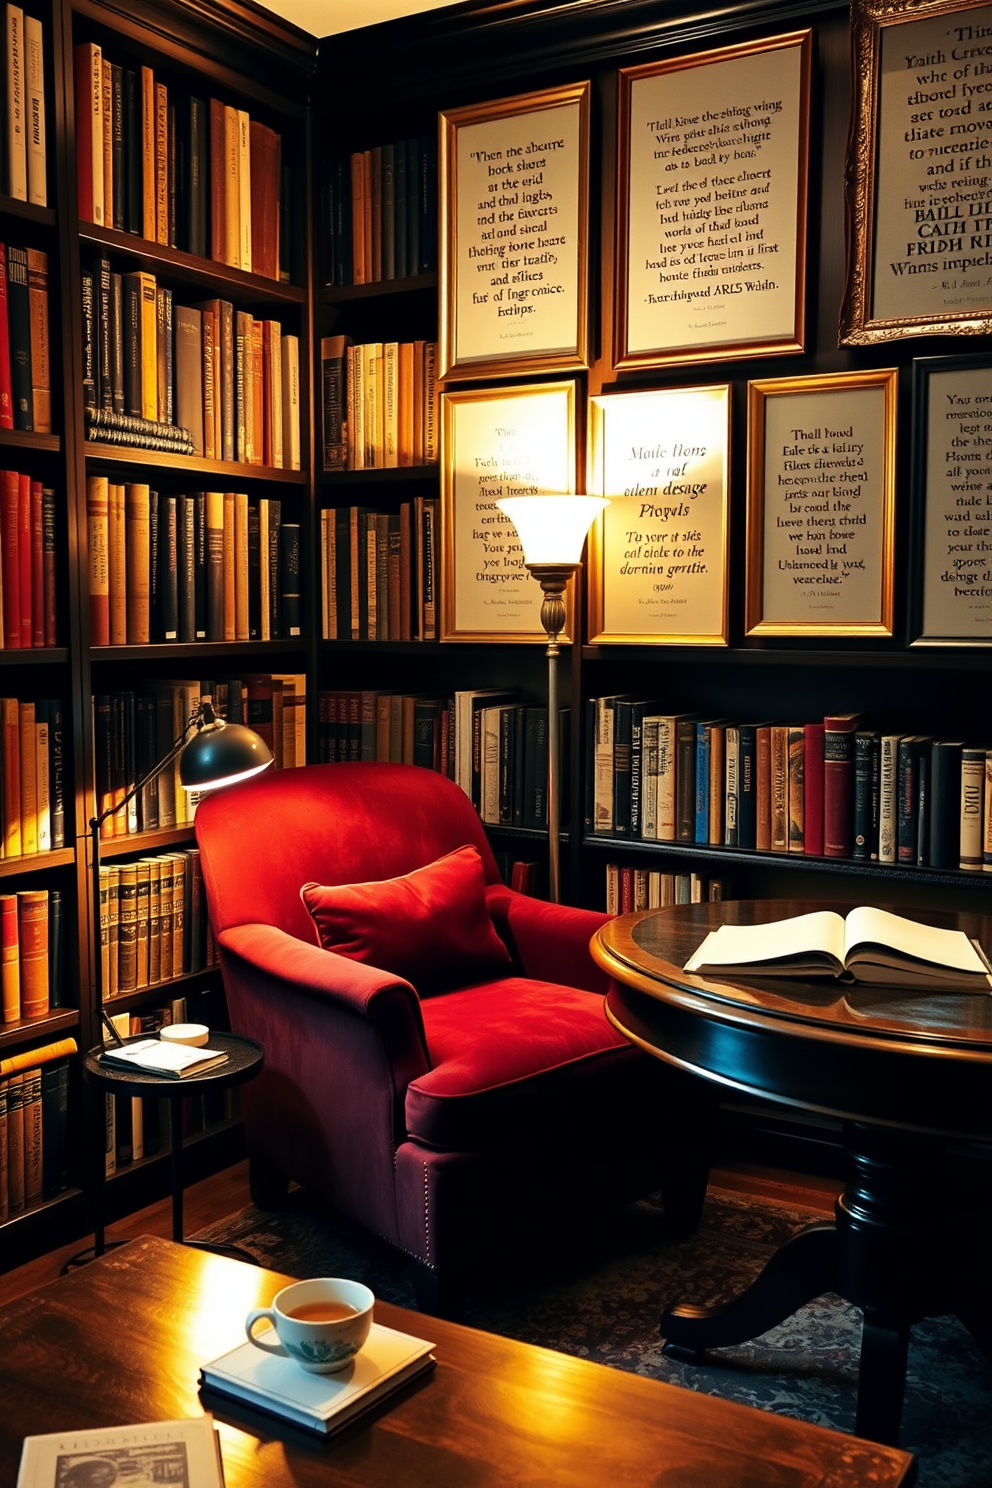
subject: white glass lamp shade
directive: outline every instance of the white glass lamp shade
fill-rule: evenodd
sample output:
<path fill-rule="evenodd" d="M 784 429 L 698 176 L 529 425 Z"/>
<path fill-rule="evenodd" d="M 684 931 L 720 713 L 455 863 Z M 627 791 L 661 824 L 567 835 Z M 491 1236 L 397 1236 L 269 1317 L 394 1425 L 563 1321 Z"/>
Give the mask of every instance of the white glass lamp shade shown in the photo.
<path fill-rule="evenodd" d="M 579 564 L 586 536 L 594 520 L 609 503 L 607 498 L 584 495 L 539 495 L 504 498 L 496 502 L 497 507 L 514 522 L 524 553 L 524 561 L 528 564 Z"/>

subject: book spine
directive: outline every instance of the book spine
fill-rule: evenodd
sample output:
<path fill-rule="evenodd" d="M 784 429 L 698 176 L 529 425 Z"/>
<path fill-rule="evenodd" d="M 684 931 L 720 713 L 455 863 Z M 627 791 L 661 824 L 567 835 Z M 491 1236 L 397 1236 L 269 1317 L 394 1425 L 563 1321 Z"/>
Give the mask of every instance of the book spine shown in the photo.
<path fill-rule="evenodd" d="M 724 832 L 723 841 L 725 846 L 736 847 L 739 843 L 739 825 L 738 818 L 739 796 L 739 761 L 740 755 L 739 726 L 729 725 L 726 731 L 724 771 Z"/>
<path fill-rule="evenodd" d="M 916 851 L 918 801 L 918 764 L 921 746 L 920 736 L 905 736 L 899 741 L 897 765 L 897 797 L 896 860 L 900 863 L 915 863 Z"/>
<path fill-rule="evenodd" d="M 695 773 L 694 841 L 701 845 L 709 842 L 710 771 L 711 757 L 711 737 L 712 725 L 701 722 L 696 725 L 695 758 L 694 765 Z"/>
<path fill-rule="evenodd" d="M 676 837 L 678 841 L 691 842 L 695 841 L 695 801 L 696 797 L 695 762 L 696 725 L 694 720 L 679 720 L 676 731 Z"/>
<path fill-rule="evenodd" d="M 41 21 L 27 15 L 24 19 L 26 59 L 27 200 L 33 205 L 43 208 L 47 206 L 47 155 L 43 33 Z"/>
<path fill-rule="evenodd" d="M 34 433 L 31 355 L 31 311 L 30 306 L 27 250 L 7 244 L 7 305 L 14 429 Z"/>
<path fill-rule="evenodd" d="M 787 852 L 789 847 L 789 814 L 788 727 L 774 725 L 771 730 L 771 794 L 770 798 L 771 818 L 771 834 L 770 849 L 774 852 Z"/>
<path fill-rule="evenodd" d="M 109 507 L 109 486 L 107 477 L 90 475 L 87 479 L 87 516 L 88 526 L 90 646 L 105 646 L 110 644 Z M 5 598 L 9 588 L 5 575 Z M 9 624 L 5 623 L 5 629 L 9 631 Z"/>
<path fill-rule="evenodd" d="M 850 716 L 824 718 L 824 856 L 847 857 L 851 854 L 853 832 L 853 799 L 854 719 Z"/>
<path fill-rule="evenodd" d="M 48 890 L 31 890 L 18 892 L 18 931 L 20 947 L 21 1003 L 21 1015 L 26 1018 L 44 1016 L 49 1010 L 48 941 Z"/>
<path fill-rule="evenodd" d="M 51 397 L 51 379 L 49 335 L 48 262 L 47 253 L 30 247 L 27 252 L 32 413 L 33 429 L 35 433 L 50 433 L 52 428 Z"/>
<path fill-rule="evenodd" d="M 761 726 L 756 728 L 756 848 L 760 851 L 771 851 L 771 811 L 772 774 L 771 753 L 771 726 Z"/>
<path fill-rule="evenodd" d="M 985 749 L 966 746 L 961 751 L 960 836 L 959 868 L 965 872 L 982 872 L 985 807 Z"/>
<path fill-rule="evenodd" d="M 878 857 L 877 836 L 873 840 L 872 828 L 873 818 L 877 816 L 877 807 L 873 807 L 873 798 L 877 802 L 878 765 L 876 757 L 878 750 L 878 736 L 869 732 L 859 731 L 855 733 L 854 746 L 853 807 L 853 839 L 851 856 L 859 861 Z"/>
<path fill-rule="evenodd" d="M 788 852 L 801 853 L 805 851 L 805 811 L 804 782 L 805 752 L 805 731 L 803 726 L 790 726 L 787 731 L 788 813 Z"/>
<path fill-rule="evenodd" d="M 737 811 L 738 823 L 738 844 L 741 848 L 752 849 L 756 847 L 757 833 L 757 730 L 754 725 L 743 724 L 738 727 L 738 767 L 737 771 L 738 789 Z"/>
<path fill-rule="evenodd" d="M 141 234 L 147 241 L 155 242 L 157 237 L 156 180 L 156 100 L 154 75 L 151 68 L 143 65 L 140 69 L 141 110 Z"/>
<path fill-rule="evenodd" d="M 150 488 L 144 482 L 125 485 L 125 538 L 127 581 L 127 638 L 129 644 L 148 644 L 150 639 Z"/>

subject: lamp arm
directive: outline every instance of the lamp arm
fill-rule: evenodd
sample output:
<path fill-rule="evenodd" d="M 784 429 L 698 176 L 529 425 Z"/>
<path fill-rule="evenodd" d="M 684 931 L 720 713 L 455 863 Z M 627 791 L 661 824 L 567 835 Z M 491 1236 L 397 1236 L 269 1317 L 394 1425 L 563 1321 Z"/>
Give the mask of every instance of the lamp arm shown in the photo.
<path fill-rule="evenodd" d="M 202 702 L 191 713 L 181 733 L 167 753 L 134 784 L 128 790 L 123 798 L 109 806 L 101 813 L 90 820 L 90 830 L 99 829 L 107 819 L 128 804 L 140 790 L 172 763 L 182 750 L 193 725 L 202 719 L 204 722 L 209 721 L 204 718 L 204 706 Z"/>

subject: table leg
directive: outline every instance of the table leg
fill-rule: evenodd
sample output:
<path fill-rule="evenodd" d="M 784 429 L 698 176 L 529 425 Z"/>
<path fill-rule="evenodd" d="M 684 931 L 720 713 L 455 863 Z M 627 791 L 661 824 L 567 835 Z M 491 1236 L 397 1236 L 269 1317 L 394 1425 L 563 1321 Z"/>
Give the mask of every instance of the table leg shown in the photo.
<path fill-rule="evenodd" d="M 182 1095 L 178 1093 L 170 1097 L 171 1128 L 170 1139 L 172 1202 L 173 1241 L 183 1244 L 183 1148 Z"/>
<path fill-rule="evenodd" d="M 855 1434 L 891 1446 L 898 1445 L 905 1384 L 910 1323 L 904 1318 L 892 1318 L 874 1309 L 865 1307 L 858 1381 L 858 1391 Z"/>
<path fill-rule="evenodd" d="M 668 1350 L 697 1354 L 709 1347 L 731 1346 L 749 1340 L 769 1330 L 815 1297 L 836 1287 L 837 1245 L 836 1225 L 828 1222 L 808 1225 L 775 1253 L 752 1285 L 739 1297 L 727 1304 L 707 1308 L 682 1304 L 668 1306 L 662 1317 L 660 1331 Z"/>

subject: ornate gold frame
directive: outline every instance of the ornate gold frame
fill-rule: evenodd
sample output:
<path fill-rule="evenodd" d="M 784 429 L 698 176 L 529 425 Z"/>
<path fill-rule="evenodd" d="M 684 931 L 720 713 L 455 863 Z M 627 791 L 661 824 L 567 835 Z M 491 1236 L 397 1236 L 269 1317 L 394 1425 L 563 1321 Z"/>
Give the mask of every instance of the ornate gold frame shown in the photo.
<path fill-rule="evenodd" d="M 805 348 L 806 230 L 808 184 L 812 31 L 805 30 L 691 55 L 619 69 L 617 196 L 614 289 L 614 330 L 613 365 L 616 370 L 749 358 L 775 354 L 801 353 Z M 641 79 L 743 58 L 763 52 L 801 48 L 800 105 L 800 132 L 797 168 L 795 311 L 793 334 L 739 342 L 727 342 L 629 352 L 627 348 L 628 306 L 628 254 L 630 211 L 630 86 Z"/>
<path fill-rule="evenodd" d="M 898 369 L 892 368 L 850 373 L 751 381 L 748 385 L 747 553 L 746 558 L 745 630 L 748 635 L 783 635 L 813 637 L 889 637 L 893 636 L 896 474 L 896 417 L 898 390 Z M 850 622 L 831 620 L 764 621 L 763 616 L 763 589 L 765 506 L 765 400 L 782 395 L 829 393 L 842 390 L 866 390 L 884 387 L 884 465 L 879 622 Z"/>
<path fill-rule="evenodd" d="M 729 639 L 729 485 L 731 408 L 730 385 L 725 383 L 701 387 L 671 388 L 615 394 L 590 399 L 590 443 L 587 488 L 591 494 L 607 495 L 604 470 L 606 431 L 609 408 L 641 399 L 648 417 L 650 404 L 673 396 L 722 394 L 725 407 L 725 437 L 723 453 L 723 505 L 721 523 L 721 539 L 723 563 L 720 627 L 719 633 L 676 632 L 623 632 L 606 630 L 605 525 L 608 515 L 602 514 L 590 530 L 587 569 L 589 637 L 590 644 L 626 644 L 672 646 L 727 646 Z"/>
<path fill-rule="evenodd" d="M 439 378 L 476 379 L 582 369 L 589 366 L 588 214 L 589 186 L 591 83 L 587 81 L 440 112 L 439 116 L 440 274 Z M 577 192 L 576 344 L 573 350 L 524 353 L 512 352 L 459 361 L 457 341 L 457 133 L 462 127 L 575 105 L 579 107 L 579 154 Z"/>
<path fill-rule="evenodd" d="M 577 398 L 575 380 L 569 379 L 556 382 L 511 385 L 494 388 L 475 387 L 454 391 L 442 391 L 441 398 L 442 482 L 441 487 L 441 573 L 441 639 L 445 641 L 485 643 L 547 643 L 547 635 L 539 623 L 542 595 L 537 583 L 525 572 L 527 591 L 534 604 L 535 630 L 526 632 L 486 630 L 482 628 L 458 629 L 455 624 L 457 580 L 455 559 L 456 543 L 455 478 L 455 426 L 458 408 L 481 402 L 502 402 L 508 399 L 545 399 L 566 393 L 568 459 L 560 474 L 561 494 L 575 492 L 577 437 Z M 569 580 L 565 593 L 566 619 L 558 641 L 570 644 L 574 625 L 574 582 Z"/>
<path fill-rule="evenodd" d="M 918 335 L 974 335 L 992 332 L 992 296 L 987 313 L 979 310 L 876 319 L 872 314 L 877 161 L 881 145 L 878 114 L 882 31 L 886 28 L 982 8 L 991 9 L 985 0 L 890 0 L 852 0 L 852 66 L 855 88 L 847 153 L 845 200 L 847 239 L 847 265 L 845 293 L 841 311 L 839 340 L 841 345 L 870 345 Z"/>

